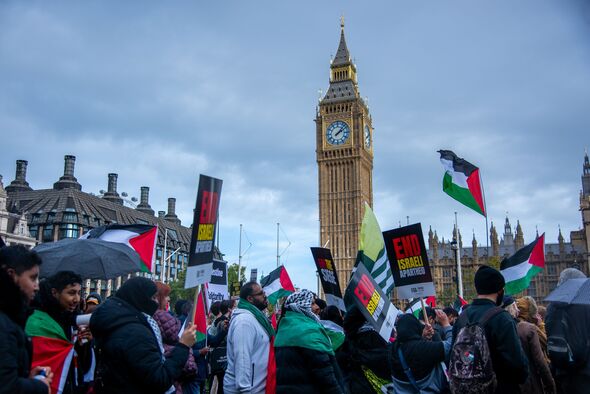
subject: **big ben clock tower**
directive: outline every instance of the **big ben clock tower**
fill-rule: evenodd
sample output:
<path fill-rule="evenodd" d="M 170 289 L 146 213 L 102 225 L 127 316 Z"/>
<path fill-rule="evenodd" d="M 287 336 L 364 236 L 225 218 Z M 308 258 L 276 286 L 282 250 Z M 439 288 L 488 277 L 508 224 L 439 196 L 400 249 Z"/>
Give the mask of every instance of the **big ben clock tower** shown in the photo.
<path fill-rule="evenodd" d="M 364 201 L 372 207 L 373 131 L 371 118 L 367 104 L 361 97 L 358 89 L 356 67 L 352 61 L 346 44 L 344 32 L 344 22 L 342 18 L 340 40 L 337 52 L 330 66 L 330 85 L 325 95 L 320 101 L 316 111 L 316 148 L 318 168 L 320 233 L 321 245 L 331 249 L 339 277 L 339 282 L 343 288 L 348 281 L 358 251 L 360 228 L 364 212 Z"/>

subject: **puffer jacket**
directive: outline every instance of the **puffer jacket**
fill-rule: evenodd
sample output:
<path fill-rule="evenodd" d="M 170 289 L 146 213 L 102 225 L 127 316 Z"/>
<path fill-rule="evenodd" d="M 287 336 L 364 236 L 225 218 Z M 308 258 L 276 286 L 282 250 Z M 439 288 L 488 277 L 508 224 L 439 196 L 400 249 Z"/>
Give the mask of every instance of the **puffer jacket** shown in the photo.
<path fill-rule="evenodd" d="M 181 375 L 189 353 L 189 348 L 181 343 L 177 344 L 163 363 L 157 340 L 147 320 L 143 314 L 126 302 L 116 296 L 109 299 L 99 306 L 92 315 L 90 322 L 90 329 L 94 337 L 98 355 L 97 375 L 95 381 L 95 389 L 96 393 L 123 394 L 132 394 L 165 393 Z"/>
<path fill-rule="evenodd" d="M 153 317 L 160 327 L 166 357 L 168 357 L 172 352 L 179 339 L 179 333 L 181 328 L 182 328 L 180 320 L 163 310 L 157 310 Z M 186 378 L 191 378 L 195 376 L 197 372 L 197 367 L 192 349 L 189 349 L 189 356 L 183 370 L 183 374 L 180 379 L 181 381 Z"/>
<path fill-rule="evenodd" d="M 523 394 L 538 394 L 547 393 L 554 394 L 557 390 L 548 365 L 543 354 L 536 327 L 534 324 L 524 321 L 520 321 L 517 325 L 517 330 L 524 352 L 528 359 L 529 363 L 529 375 L 526 382 L 520 385 L 521 390 Z"/>

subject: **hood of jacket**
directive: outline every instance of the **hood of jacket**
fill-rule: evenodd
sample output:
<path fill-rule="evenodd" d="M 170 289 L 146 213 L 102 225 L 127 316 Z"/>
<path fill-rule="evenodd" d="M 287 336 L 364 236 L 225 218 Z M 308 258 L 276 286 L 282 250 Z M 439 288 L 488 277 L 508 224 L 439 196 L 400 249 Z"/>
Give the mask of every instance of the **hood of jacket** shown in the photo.
<path fill-rule="evenodd" d="M 4 269 L 0 268 L 0 311 L 4 312 L 11 320 L 21 327 L 24 327 L 26 321 L 28 308 L 26 300 L 26 297 Z"/>
<path fill-rule="evenodd" d="M 101 337 L 117 329 L 122 326 L 129 324 L 140 324 L 144 325 L 148 324 L 146 318 L 136 309 L 123 300 L 116 297 L 111 297 L 103 303 L 94 311 L 90 320 L 90 329 L 95 337 Z"/>
<path fill-rule="evenodd" d="M 399 319 L 396 325 L 396 329 L 397 333 L 396 340 L 397 341 L 403 342 L 416 339 L 420 340 L 422 336 L 423 327 L 421 322 L 417 318 L 411 314 L 403 314 Z"/>

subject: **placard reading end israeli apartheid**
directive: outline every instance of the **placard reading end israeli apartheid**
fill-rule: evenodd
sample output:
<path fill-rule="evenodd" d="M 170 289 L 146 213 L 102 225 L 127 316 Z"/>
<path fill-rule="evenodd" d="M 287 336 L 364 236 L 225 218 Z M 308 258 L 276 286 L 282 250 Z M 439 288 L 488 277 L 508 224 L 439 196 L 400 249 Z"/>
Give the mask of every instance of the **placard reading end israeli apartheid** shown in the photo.
<path fill-rule="evenodd" d="M 194 215 L 189 258 L 185 282 L 185 288 L 191 288 L 211 281 L 211 277 L 213 270 L 213 260 L 215 239 L 220 197 L 222 185 L 222 180 L 203 175 L 200 175 L 199 184 Z"/>
<path fill-rule="evenodd" d="M 345 304 L 343 300 L 336 269 L 330 249 L 315 247 L 311 247 L 311 251 L 315 262 L 325 296 L 327 305 L 334 305 L 344 312 L 346 312 Z"/>
<path fill-rule="evenodd" d="M 390 340 L 397 316 L 400 312 L 389 300 L 363 264 L 359 263 L 345 291 L 345 302 L 348 306 L 355 304 L 360 310 L 367 321 L 371 323 L 374 328 L 386 341 Z"/>
<path fill-rule="evenodd" d="M 422 232 L 421 223 L 415 224 L 383 232 L 383 236 L 393 276 L 398 298 L 407 299 L 420 297 L 435 296 L 435 290 L 429 265 L 427 253 Z"/>

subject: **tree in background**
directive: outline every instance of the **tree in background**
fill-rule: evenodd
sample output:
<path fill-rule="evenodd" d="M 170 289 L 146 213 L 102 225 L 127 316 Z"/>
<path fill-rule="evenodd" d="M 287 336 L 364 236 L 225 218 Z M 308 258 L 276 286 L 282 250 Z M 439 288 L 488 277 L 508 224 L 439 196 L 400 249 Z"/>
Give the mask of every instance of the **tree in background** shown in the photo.
<path fill-rule="evenodd" d="M 238 281 L 238 265 L 237 263 L 233 263 L 228 266 L 228 283 L 231 287 L 231 284 Z M 246 281 L 246 267 L 241 265 L 240 270 L 240 282 L 245 283 Z"/>
<path fill-rule="evenodd" d="M 177 301 L 183 299 L 193 301 L 195 297 L 196 287 L 189 289 L 184 288 L 185 284 L 186 270 L 182 270 L 178 275 L 176 280 L 169 283 L 171 288 L 170 299 L 170 304 L 172 309 Z"/>

